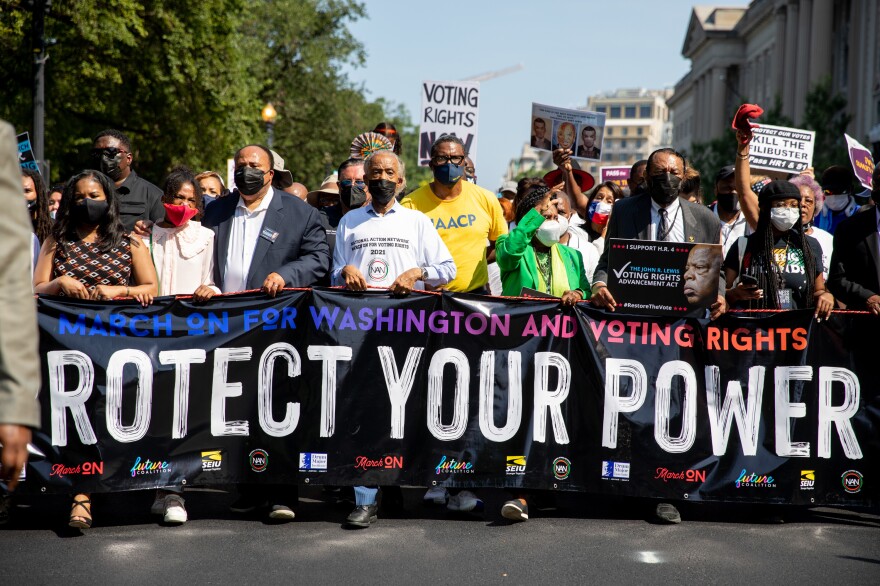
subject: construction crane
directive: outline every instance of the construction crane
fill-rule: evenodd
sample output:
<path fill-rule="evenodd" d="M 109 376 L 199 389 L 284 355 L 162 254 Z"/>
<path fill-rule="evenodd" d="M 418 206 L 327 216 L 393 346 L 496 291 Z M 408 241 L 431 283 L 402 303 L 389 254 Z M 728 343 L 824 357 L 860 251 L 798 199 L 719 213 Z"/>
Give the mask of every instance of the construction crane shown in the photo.
<path fill-rule="evenodd" d="M 475 76 L 463 79 L 463 81 L 475 81 L 482 82 L 522 70 L 524 66 L 521 62 L 519 64 L 499 70 L 488 72 Z"/>

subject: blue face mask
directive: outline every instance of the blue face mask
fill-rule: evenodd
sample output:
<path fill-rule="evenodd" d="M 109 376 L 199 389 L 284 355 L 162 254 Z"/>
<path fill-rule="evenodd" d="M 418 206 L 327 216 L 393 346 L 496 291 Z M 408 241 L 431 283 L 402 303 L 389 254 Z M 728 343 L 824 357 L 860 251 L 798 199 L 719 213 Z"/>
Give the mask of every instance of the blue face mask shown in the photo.
<path fill-rule="evenodd" d="M 451 163 L 447 163 L 433 168 L 433 174 L 435 179 L 440 183 L 446 186 L 452 186 L 461 179 L 464 174 L 464 167 L 460 165 L 455 165 Z"/>

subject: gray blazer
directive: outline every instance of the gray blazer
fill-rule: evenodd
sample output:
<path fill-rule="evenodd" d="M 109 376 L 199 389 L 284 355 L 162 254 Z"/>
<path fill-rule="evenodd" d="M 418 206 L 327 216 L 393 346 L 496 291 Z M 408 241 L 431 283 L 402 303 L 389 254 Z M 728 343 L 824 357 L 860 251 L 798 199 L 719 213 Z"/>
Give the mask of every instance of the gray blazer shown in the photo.
<path fill-rule="evenodd" d="M 261 236 L 257 240 L 247 279 L 247 289 L 259 289 L 269 274 L 276 271 L 284 280 L 286 287 L 308 287 L 314 284 L 328 272 L 330 264 L 330 255 L 326 235 L 317 210 L 305 202 L 276 189 L 262 224 Z M 214 283 L 221 286 L 225 272 L 232 220 L 240 195 L 235 191 L 226 197 L 213 201 L 206 209 L 202 224 L 215 232 L 214 247 Z"/>
<path fill-rule="evenodd" d="M 31 272 L 32 242 L 32 226 L 24 205 L 22 184 L 14 129 L 6 122 L 0 120 L 0 206 L 4 211 L 0 216 L 0 423 L 21 425 L 38 428 L 40 424 L 40 411 L 37 396 L 40 389 L 40 368 L 36 311 Z"/>
<path fill-rule="evenodd" d="M 649 229 L 651 222 L 651 199 L 649 194 L 645 193 L 639 195 L 619 200 L 614 204 L 605 239 L 605 245 L 594 273 L 593 283 L 601 282 L 607 284 L 608 258 L 611 238 L 643 240 L 649 240 Z M 685 242 L 692 243 L 720 244 L 721 225 L 719 219 L 705 206 L 692 203 L 680 198 L 679 202 L 684 223 Z M 726 286 L 723 275 L 719 279 L 720 291 L 723 296 Z"/>

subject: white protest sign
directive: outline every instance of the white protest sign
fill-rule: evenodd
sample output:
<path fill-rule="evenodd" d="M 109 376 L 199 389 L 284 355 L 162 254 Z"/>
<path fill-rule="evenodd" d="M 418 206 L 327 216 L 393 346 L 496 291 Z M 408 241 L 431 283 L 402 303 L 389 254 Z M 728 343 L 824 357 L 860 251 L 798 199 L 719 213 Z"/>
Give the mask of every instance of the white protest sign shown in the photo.
<path fill-rule="evenodd" d="M 572 158 L 596 161 L 601 160 L 601 151 L 604 138 L 605 117 L 604 113 L 567 109 L 533 103 L 530 124 L 530 147 L 541 150 L 554 150 L 558 148 L 565 148 L 571 150 Z"/>
<path fill-rule="evenodd" d="M 446 135 L 453 135 L 462 140 L 471 159 L 476 166 L 477 152 L 477 136 L 480 83 L 475 81 L 424 81 L 422 87 L 422 108 L 420 120 L 419 166 L 427 166 L 430 159 L 430 147 L 437 138 Z"/>
<path fill-rule="evenodd" d="M 812 166 L 812 160 L 815 142 L 815 132 L 813 131 L 762 124 L 752 129 L 754 136 L 750 144 L 750 167 L 787 173 L 799 173 Z"/>

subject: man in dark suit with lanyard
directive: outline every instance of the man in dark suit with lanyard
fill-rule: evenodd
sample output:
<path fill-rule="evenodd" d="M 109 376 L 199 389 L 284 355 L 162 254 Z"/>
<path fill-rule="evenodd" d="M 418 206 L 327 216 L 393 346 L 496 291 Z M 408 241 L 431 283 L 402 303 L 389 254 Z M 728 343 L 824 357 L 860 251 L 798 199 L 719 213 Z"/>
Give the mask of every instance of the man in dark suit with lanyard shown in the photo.
<path fill-rule="evenodd" d="M 673 149 L 665 148 L 653 152 L 648 158 L 647 169 L 647 192 L 615 202 L 606 234 L 605 246 L 594 274 L 592 304 L 613 312 L 617 303 L 607 286 L 609 249 L 611 238 L 711 244 L 720 244 L 720 223 L 717 217 L 705 207 L 679 198 L 679 189 L 685 170 L 684 158 Z M 726 304 L 723 295 L 719 294 L 717 301 L 711 307 L 711 318 L 715 319 L 726 311 Z M 723 276 L 719 274 L 719 292 L 726 290 Z"/>
<path fill-rule="evenodd" d="M 845 303 L 848 309 L 870 311 L 875 315 L 880 315 L 880 167 L 875 167 L 872 177 L 872 199 L 875 205 L 865 209 L 840 222 L 834 234 L 834 243 L 829 274 L 828 288 L 836 298 Z"/>
<path fill-rule="evenodd" d="M 214 280 L 224 293 L 258 289 L 273 297 L 285 287 L 309 287 L 326 274 L 330 265 L 329 246 L 317 210 L 301 200 L 272 187 L 274 161 L 270 150 L 260 145 L 247 145 L 235 154 L 235 182 L 237 190 L 225 198 L 221 198 L 208 205 L 202 223 L 214 231 Z M 233 512 L 244 513 L 268 506 L 270 519 L 291 521 L 295 516 L 291 506 L 297 499 L 296 487 L 283 487 L 241 484 L 239 488 L 240 497 L 230 508 Z"/>
<path fill-rule="evenodd" d="M 720 244 L 721 227 L 718 218 L 704 206 L 692 203 L 679 197 L 680 184 L 684 176 L 685 166 L 684 158 L 673 149 L 664 148 L 653 152 L 647 161 L 647 191 L 636 196 L 622 199 L 615 202 L 607 230 L 604 249 L 594 274 L 591 303 L 609 311 L 614 311 L 617 304 L 607 285 L 609 248 L 612 238 L 710 244 Z M 659 521 L 670 523 L 680 523 L 681 517 L 676 507 L 668 503 L 659 503 L 654 513 Z M 722 294 L 725 289 L 724 279 L 719 270 L 719 296 L 710 309 L 710 318 L 715 319 L 726 311 L 727 305 Z"/>

